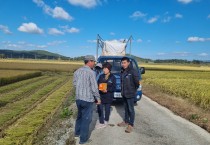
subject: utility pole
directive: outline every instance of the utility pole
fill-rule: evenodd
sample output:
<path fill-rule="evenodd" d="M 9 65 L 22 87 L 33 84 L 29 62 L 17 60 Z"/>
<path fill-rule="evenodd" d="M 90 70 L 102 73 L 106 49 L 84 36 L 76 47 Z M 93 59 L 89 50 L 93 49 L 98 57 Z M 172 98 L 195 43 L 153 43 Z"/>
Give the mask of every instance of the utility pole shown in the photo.
<path fill-rule="evenodd" d="M 98 53 L 99 41 L 99 34 L 97 34 L 96 41 L 97 39 L 96 52 L 96 59 L 98 59 Z"/>
<path fill-rule="evenodd" d="M 133 38 L 132 35 L 131 35 L 128 40 L 127 42 L 127 44 L 129 40 L 130 42 L 130 53 L 129 51 L 131 57 L 131 50 L 132 42 Z"/>

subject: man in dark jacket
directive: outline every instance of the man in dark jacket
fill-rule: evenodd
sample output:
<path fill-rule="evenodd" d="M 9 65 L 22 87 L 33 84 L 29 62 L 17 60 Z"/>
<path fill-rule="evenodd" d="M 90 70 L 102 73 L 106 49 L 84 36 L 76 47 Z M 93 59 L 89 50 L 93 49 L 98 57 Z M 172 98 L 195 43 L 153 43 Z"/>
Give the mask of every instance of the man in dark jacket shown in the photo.
<path fill-rule="evenodd" d="M 135 115 L 134 106 L 134 99 L 136 95 L 137 90 L 139 86 L 139 82 L 140 78 L 138 73 L 137 70 L 133 69 L 130 63 L 130 59 L 127 57 L 123 57 L 121 61 L 122 66 L 121 79 L 121 93 L 124 101 L 125 115 L 124 121 L 120 123 L 118 123 L 118 126 L 123 127 L 127 127 L 125 131 L 127 133 L 133 132 L 132 131 L 134 124 Z"/>

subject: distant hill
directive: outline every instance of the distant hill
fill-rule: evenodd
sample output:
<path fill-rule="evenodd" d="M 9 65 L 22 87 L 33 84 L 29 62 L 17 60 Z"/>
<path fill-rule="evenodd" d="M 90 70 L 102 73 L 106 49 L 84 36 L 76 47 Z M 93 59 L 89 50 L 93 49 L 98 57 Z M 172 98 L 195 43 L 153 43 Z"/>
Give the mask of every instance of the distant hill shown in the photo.
<path fill-rule="evenodd" d="M 28 51 L 24 50 L 20 51 L 14 50 L 0 50 L 0 57 L 7 58 L 19 58 L 36 59 L 64 59 L 62 60 L 72 59 L 69 57 L 65 57 L 67 56 L 60 55 L 56 53 L 49 52 L 44 50 L 36 50 Z"/>
<path fill-rule="evenodd" d="M 84 56 L 81 56 L 72 58 L 57 54 L 58 53 L 54 53 L 43 50 L 34 50 L 28 51 L 24 50 L 20 51 L 14 50 L 0 50 L 0 58 L 19 58 L 36 59 L 54 59 L 71 60 L 75 60 L 80 61 L 84 60 Z M 141 58 L 140 57 L 132 55 L 132 57 L 133 57 L 139 62 L 143 62 L 148 63 L 146 62 L 151 62 L 154 60 Z M 128 54 L 127 56 L 129 56 Z"/>

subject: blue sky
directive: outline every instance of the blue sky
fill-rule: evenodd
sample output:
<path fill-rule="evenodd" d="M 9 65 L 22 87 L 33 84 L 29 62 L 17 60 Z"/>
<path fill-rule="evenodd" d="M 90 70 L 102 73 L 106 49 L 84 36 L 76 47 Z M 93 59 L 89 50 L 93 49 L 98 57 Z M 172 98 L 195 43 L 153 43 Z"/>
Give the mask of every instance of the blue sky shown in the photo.
<path fill-rule="evenodd" d="M 25 50 L 45 50 L 62 54 L 63 55 L 72 57 L 90 54 L 95 55 L 96 49 L 95 39 L 98 33 L 104 40 L 121 39 L 125 39 L 132 35 L 134 39 L 132 45 L 132 54 L 145 58 L 158 59 L 186 59 L 190 60 L 195 59 L 206 60 L 210 60 L 210 0 L 1 0 L 0 9 L 0 49 Z"/>

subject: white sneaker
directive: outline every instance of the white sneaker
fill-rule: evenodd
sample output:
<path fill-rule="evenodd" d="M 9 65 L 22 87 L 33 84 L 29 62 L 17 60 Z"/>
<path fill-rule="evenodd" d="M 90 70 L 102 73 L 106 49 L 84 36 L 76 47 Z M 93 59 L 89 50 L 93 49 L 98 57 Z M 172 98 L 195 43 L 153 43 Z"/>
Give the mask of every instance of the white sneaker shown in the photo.
<path fill-rule="evenodd" d="M 108 125 L 108 121 L 105 121 L 104 124 L 107 125 Z"/>
<path fill-rule="evenodd" d="M 106 125 L 104 124 L 98 124 L 96 127 L 96 129 L 101 129 L 106 127 Z"/>

